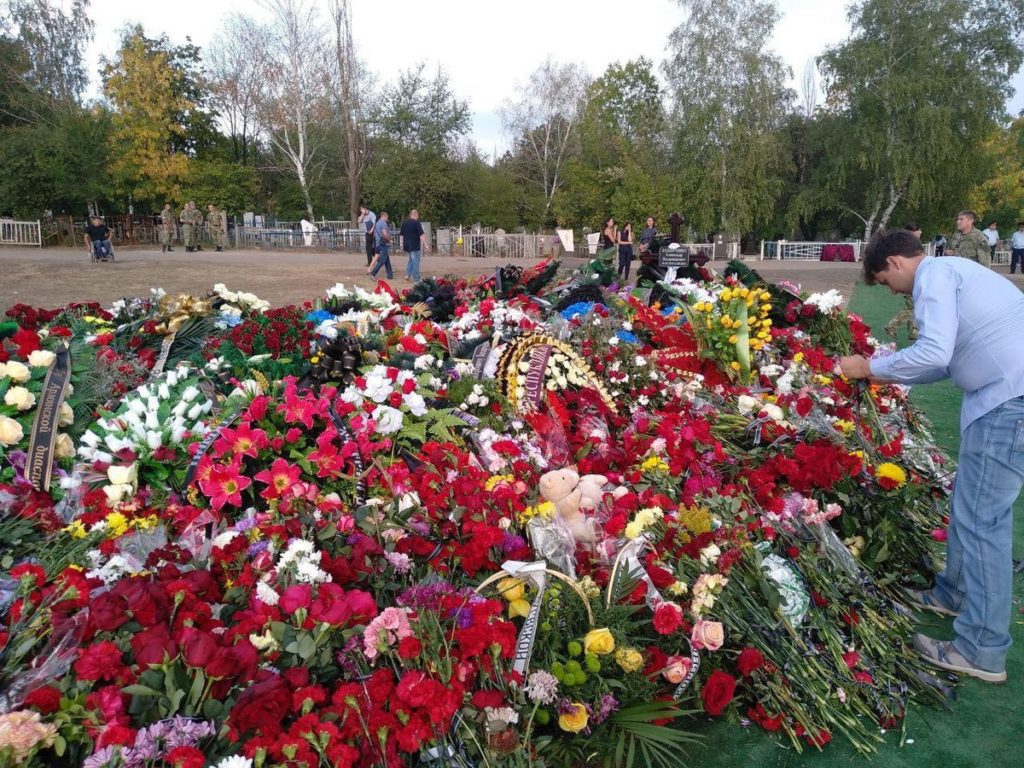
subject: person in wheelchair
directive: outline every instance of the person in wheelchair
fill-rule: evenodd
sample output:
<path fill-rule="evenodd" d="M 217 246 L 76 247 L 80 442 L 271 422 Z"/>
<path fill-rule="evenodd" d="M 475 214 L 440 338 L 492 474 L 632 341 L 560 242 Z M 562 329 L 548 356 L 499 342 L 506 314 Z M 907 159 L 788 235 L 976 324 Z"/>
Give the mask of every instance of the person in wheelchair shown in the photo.
<path fill-rule="evenodd" d="M 114 255 L 110 239 L 111 231 L 99 216 L 90 216 L 90 223 L 85 229 L 85 241 L 94 260 L 112 260 Z"/>

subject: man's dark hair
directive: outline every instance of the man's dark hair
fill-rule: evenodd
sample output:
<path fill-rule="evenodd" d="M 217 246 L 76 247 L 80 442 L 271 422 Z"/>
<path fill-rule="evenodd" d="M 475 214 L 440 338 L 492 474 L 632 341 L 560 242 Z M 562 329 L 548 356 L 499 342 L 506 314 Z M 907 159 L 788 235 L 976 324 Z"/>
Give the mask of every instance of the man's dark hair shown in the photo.
<path fill-rule="evenodd" d="M 924 253 L 921 241 L 907 229 L 895 229 L 886 231 L 878 231 L 866 245 L 862 254 L 864 283 L 868 285 L 873 285 L 877 274 L 888 269 L 888 258 L 894 255 L 913 258 Z"/>
<path fill-rule="evenodd" d="M 921 227 L 915 222 L 908 222 L 904 225 L 904 229 L 911 232 L 916 231 L 921 231 Z"/>

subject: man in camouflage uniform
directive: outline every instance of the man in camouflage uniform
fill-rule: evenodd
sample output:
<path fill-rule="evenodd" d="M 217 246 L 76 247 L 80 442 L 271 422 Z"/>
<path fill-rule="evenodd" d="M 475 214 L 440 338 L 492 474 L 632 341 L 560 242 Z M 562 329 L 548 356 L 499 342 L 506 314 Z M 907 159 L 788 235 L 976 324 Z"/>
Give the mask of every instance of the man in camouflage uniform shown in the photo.
<path fill-rule="evenodd" d="M 978 216 L 972 211 L 964 210 L 959 213 L 956 222 L 957 233 L 953 236 L 946 250 L 946 255 L 954 255 L 971 259 L 987 267 L 991 267 L 991 252 L 987 237 L 974 226 Z"/>
<path fill-rule="evenodd" d="M 162 248 L 162 252 L 168 252 L 173 251 L 172 245 L 174 237 L 175 222 L 175 218 L 169 203 L 166 203 L 160 215 L 160 241 Z"/>
<path fill-rule="evenodd" d="M 226 235 L 224 229 L 224 223 L 223 214 L 212 203 L 208 205 L 208 211 L 206 219 L 209 235 L 215 246 L 216 251 L 221 252 L 226 244 Z"/>
<path fill-rule="evenodd" d="M 191 203 L 187 203 L 178 216 L 182 226 L 182 238 L 186 253 L 194 251 L 192 245 L 194 234 L 194 227 L 191 209 Z"/>
<path fill-rule="evenodd" d="M 189 204 L 191 211 L 193 226 L 193 241 L 192 243 L 193 251 L 202 251 L 201 245 L 202 227 L 204 223 L 204 217 L 194 201 L 190 201 Z"/>

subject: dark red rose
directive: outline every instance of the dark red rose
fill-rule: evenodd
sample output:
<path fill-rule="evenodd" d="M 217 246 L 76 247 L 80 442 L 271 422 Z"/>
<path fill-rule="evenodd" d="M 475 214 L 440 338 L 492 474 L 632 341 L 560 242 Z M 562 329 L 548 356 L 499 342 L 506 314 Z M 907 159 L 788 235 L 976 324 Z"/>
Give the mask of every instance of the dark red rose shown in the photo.
<path fill-rule="evenodd" d="M 278 607 L 286 615 L 291 615 L 300 609 L 309 609 L 312 599 L 312 589 L 310 585 L 304 584 L 289 586 L 281 596 Z"/>
<path fill-rule="evenodd" d="M 90 604 L 89 617 L 89 623 L 93 633 L 103 631 L 108 632 L 113 631 L 128 621 L 129 617 L 124 599 L 113 591 L 109 591 L 97 596 Z"/>
<path fill-rule="evenodd" d="M 765 661 L 763 654 L 759 650 L 748 647 L 742 650 L 737 659 L 737 668 L 743 676 L 748 676 L 753 672 L 759 669 L 764 665 Z"/>
<path fill-rule="evenodd" d="M 720 716 L 733 698 L 735 690 L 736 680 L 731 676 L 720 670 L 714 670 L 701 690 L 701 697 L 703 701 L 705 710 L 710 716 Z"/>
<path fill-rule="evenodd" d="M 119 583 L 115 590 L 121 594 L 133 618 L 143 627 L 150 627 L 166 615 L 169 607 L 166 596 L 161 588 L 155 585 L 137 580 L 130 580 Z"/>
<path fill-rule="evenodd" d="M 239 665 L 238 660 L 233 648 L 221 646 L 217 651 L 213 658 L 204 668 L 206 675 L 211 678 L 218 679 L 231 678 L 235 676 L 239 669 Z"/>
<path fill-rule="evenodd" d="M 211 634 L 188 626 L 180 632 L 179 639 L 183 658 L 188 666 L 195 668 L 205 668 L 213 659 L 218 651 L 218 642 Z"/>
<path fill-rule="evenodd" d="M 165 660 L 174 659 L 178 653 L 178 646 L 165 627 L 161 625 L 144 631 L 133 636 L 131 640 L 131 645 L 136 663 L 141 666 L 158 665 L 164 664 Z"/>
<path fill-rule="evenodd" d="M 251 686 L 240 694 L 229 715 L 229 722 L 240 734 L 252 731 L 260 732 L 266 736 L 276 736 L 281 730 L 281 722 L 290 710 L 291 695 L 288 687 L 280 677 L 272 676 Z"/>
<path fill-rule="evenodd" d="M 235 655 L 238 666 L 237 675 L 238 682 L 248 682 L 254 678 L 259 664 L 259 655 L 257 650 L 248 639 L 243 639 L 237 643 L 232 649 Z"/>

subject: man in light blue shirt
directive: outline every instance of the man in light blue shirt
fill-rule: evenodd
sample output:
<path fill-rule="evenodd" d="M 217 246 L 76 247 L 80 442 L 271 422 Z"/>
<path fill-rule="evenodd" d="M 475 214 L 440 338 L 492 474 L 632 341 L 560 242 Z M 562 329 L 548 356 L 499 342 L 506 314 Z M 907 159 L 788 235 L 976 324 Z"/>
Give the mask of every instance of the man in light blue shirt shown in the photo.
<path fill-rule="evenodd" d="M 1024 221 L 1017 222 L 1018 230 L 1014 232 L 1011 238 L 1011 257 L 1010 274 L 1014 274 L 1019 261 L 1022 274 L 1024 274 Z"/>
<path fill-rule="evenodd" d="M 885 358 L 868 360 L 861 356 L 842 357 L 839 364 L 847 378 L 865 378 L 909 384 L 934 382 L 948 377 L 964 391 L 961 419 L 962 438 L 949 523 L 946 567 L 931 590 L 909 593 L 916 605 L 955 617 L 953 641 L 938 641 L 920 634 L 914 636 L 915 647 L 933 665 L 992 682 L 1005 682 L 1005 658 L 1010 645 L 1012 508 L 1024 484 L 1024 310 L 1024 294 L 1006 279 L 968 258 L 927 258 L 918 239 L 903 229 L 877 235 L 864 250 L 864 281 L 888 286 L 893 293 L 912 294 L 920 337 L 913 345 Z"/>

